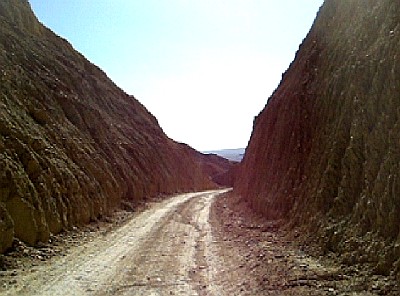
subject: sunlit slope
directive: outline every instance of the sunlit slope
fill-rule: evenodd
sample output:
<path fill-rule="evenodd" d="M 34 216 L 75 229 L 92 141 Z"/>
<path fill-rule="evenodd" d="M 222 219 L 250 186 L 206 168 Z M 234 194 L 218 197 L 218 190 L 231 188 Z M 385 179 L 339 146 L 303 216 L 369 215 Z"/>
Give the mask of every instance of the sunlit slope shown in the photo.
<path fill-rule="evenodd" d="M 398 272 L 400 267 L 400 214 L 400 83 L 400 1 L 348 1 L 326 0 L 310 32 L 301 46 L 294 61 L 284 76 L 280 85 L 256 119 L 252 136 L 234 189 L 252 203 L 255 208 L 271 219 L 284 218 L 291 225 L 304 226 L 310 235 L 318 241 L 322 252 L 334 251 L 340 254 L 346 263 L 364 262 L 369 264 L 379 273 Z"/>
<path fill-rule="evenodd" d="M 74 50 L 68 42 L 60 38 L 39 23 L 26 0 L 1 0 L 0 5 L 0 179 L 0 253 L 9 248 L 14 237 L 31 244 L 48 239 L 49 235 L 73 226 L 89 222 L 107 214 L 125 200 L 134 203 L 155 195 L 209 188 L 214 186 L 209 177 L 204 173 L 193 149 L 170 140 L 163 132 L 157 121 L 135 98 L 124 93 L 99 69 Z"/>

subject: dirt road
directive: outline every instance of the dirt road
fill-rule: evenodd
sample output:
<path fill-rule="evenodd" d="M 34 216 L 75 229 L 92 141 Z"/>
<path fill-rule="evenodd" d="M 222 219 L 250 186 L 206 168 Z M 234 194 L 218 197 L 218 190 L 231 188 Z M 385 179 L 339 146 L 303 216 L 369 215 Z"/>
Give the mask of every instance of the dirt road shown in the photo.
<path fill-rule="evenodd" d="M 18 285 L 6 291 L 5 295 L 116 295 L 197 295 L 206 289 L 206 295 L 222 295 L 217 286 L 213 285 L 213 271 L 218 268 L 212 247 L 213 240 L 208 219 L 210 206 L 214 198 L 221 190 L 203 193 L 183 194 L 167 200 L 142 213 L 117 230 L 92 242 L 76 248 L 72 254 L 57 260 L 49 266 L 42 266 L 33 273 L 20 276 L 19 281 L 24 285 Z"/>
<path fill-rule="evenodd" d="M 20 264 L 15 270 L 0 271 L 0 295 L 32 295 L 43 296 L 94 295 L 98 296 L 113 295 L 208 295 L 212 296 L 237 295 L 243 296 L 274 295 L 294 295 L 298 296 L 341 295 L 363 296 L 370 295 L 400 295 L 400 289 L 395 279 L 372 274 L 356 266 L 345 267 L 332 260 L 310 256 L 298 245 L 279 229 L 276 223 L 257 216 L 240 198 L 230 194 L 221 194 L 223 190 L 179 195 L 151 205 L 148 209 L 127 220 L 123 224 L 105 231 L 96 231 L 83 243 L 67 248 L 67 252 L 46 260 L 35 261 L 29 265 Z M 17 262 L 25 258 L 26 247 L 20 256 L 7 255 Z M 84 236 L 73 234 L 75 241 L 82 240 Z M 65 249 L 65 236 L 60 242 Z M 48 247 L 50 251 L 54 249 L 54 245 Z M 32 252 L 39 251 L 33 248 Z"/>

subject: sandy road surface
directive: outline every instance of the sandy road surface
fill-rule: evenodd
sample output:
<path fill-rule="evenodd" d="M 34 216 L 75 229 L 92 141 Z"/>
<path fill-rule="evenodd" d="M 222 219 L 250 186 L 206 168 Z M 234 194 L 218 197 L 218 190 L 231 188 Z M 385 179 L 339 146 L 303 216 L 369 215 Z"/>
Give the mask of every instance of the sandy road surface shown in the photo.
<path fill-rule="evenodd" d="M 309 246 L 292 240 L 291 235 L 278 227 L 277 223 L 256 215 L 239 196 L 232 194 L 220 194 L 222 190 L 179 195 L 157 203 L 152 203 L 147 210 L 136 214 L 122 224 L 114 224 L 108 232 L 97 231 L 87 240 L 70 248 L 68 252 L 44 261 L 34 261 L 31 265 L 17 264 L 18 268 L 0 272 L 0 295 L 94 295 L 98 296 L 115 295 L 138 295 L 261 296 L 347 296 L 400 295 L 400 287 L 395 278 L 376 275 L 361 266 L 345 266 L 331 257 L 314 257 L 306 253 Z M 29 249 L 22 249 L 22 256 L 14 258 L 17 262 L 25 258 L 24 252 Z M 78 235 L 77 240 L 86 238 Z"/>
<path fill-rule="evenodd" d="M 185 194 L 174 197 L 158 204 L 136 217 L 120 228 L 94 241 L 76 248 L 70 255 L 58 259 L 50 265 L 41 267 L 32 274 L 27 273 L 18 281 L 25 283 L 7 291 L 4 295 L 150 295 L 223 295 L 213 283 L 213 271 L 218 269 L 212 248 L 212 237 L 208 218 L 211 204 L 216 195 L 224 191 L 209 191 L 211 192 Z"/>

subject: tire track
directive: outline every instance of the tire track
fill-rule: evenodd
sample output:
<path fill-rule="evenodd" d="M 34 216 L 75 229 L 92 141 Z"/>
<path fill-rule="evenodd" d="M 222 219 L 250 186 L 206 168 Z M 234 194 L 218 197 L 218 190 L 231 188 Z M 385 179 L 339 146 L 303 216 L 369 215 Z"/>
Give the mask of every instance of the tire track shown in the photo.
<path fill-rule="evenodd" d="M 24 283 L 8 291 L 5 295 L 129 295 L 199 295 L 198 286 L 204 283 L 195 283 L 190 271 L 197 269 L 196 262 L 196 244 L 204 240 L 204 233 L 210 229 L 206 226 L 208 222 L 208 213 L 213 196 L 218 195 L 221 191 L 204 192 L 179 195 L 158 204 L 134 218 L 123 226 L 103 237 L 99 237 L 92 242 L 76 248 L 71 254 L 54 262 L 49 266 L 41 266 L 34 273 L 25 275 L 17 281 Z M 183 217 L 188 213 L 195 216 L 197 207 L 204 209 L 193 219 L 196 223 L 187 223 Z"/>

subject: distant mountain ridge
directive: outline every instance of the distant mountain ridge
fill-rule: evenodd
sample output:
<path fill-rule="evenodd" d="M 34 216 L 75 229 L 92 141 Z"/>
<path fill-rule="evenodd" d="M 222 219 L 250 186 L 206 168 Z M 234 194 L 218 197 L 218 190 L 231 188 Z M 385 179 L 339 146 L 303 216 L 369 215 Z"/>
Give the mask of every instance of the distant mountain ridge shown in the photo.
<path fill-rule="evenodd" d="M 236 149 L 227 149 L 217 150 L 203 151 L 204 154 L 215 154 L 225 158 L 229 160 L 239 162 L 241 161 L 243 157 L 245 152 L 245 148 L 238 148 Z"/>

